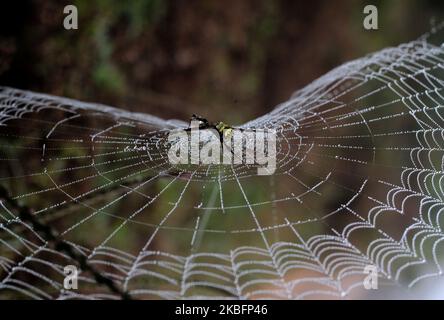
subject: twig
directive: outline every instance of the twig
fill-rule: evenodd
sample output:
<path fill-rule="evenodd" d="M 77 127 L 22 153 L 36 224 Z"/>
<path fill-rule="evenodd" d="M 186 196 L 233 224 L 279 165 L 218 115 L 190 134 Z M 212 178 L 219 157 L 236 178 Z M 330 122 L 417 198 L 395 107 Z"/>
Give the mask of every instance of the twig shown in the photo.
<path fill-rule="evenodd" d="M 116 285 L 113 280 L 105 276 L 87 261 L 87 258 L 83 255 L 76 252 L 73 247 L 62 239 L 56 230 L 40 222 L 29 207 L 18 204 L 16 200 L 10 197 L 7 190 L 2 186 L 0 184 L 0 199 L 4 199 L 6 203 L 18 212 L 19 218 L 23 221 L 30 223 L 34 231 L 38 232 L 42 237 L 52 244 L 57 251 L 63 252 L 76 261 L 82 270 L 88 271 L 91 273 L 98 284 L 106 286 L 109 290 L 121 296 L 122 299 L 131 299 L 131 296 Z"/>

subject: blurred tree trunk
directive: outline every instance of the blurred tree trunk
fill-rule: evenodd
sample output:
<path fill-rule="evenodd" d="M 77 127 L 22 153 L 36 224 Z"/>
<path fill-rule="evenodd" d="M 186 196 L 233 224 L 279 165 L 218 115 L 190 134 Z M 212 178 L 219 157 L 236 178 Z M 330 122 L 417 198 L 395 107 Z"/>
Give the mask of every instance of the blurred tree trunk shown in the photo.
<path fill-rule="evenodd" d="M 343 28 L 347 27 L 348 13 L 346 1 L 324 1 L 320 0 L 304 1 L 279 0 L 279 23 L 275 37 L 269 44 L 269 51 L 262 82 L 263 86 L 261 99 L 262 105 L 261 113 L 269 111 L 276 105 L 288 99 L 295 90 L 299 89 L 337 65 L 343 60 L 343 55 L 349 46 L 348 40 L 344 35 Z"/>

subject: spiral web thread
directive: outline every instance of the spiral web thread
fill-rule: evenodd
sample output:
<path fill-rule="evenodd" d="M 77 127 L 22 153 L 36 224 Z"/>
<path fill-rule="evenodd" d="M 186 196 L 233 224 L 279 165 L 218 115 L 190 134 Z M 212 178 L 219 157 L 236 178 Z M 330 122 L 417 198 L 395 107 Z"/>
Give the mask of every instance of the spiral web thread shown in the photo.
<path fill-rule="evenodd" d="M 167 136 L 170 131 L 189 126 L 186 122 L 133 113 L 110 107 L 4 87 L 0 87 L 0 298 L 67 299 L 77 298 L 188 299 L 210 298 L 225 299 L 250 299 L 359 298 L 369 296 L 363 285 L 367 266 L 377 267 L 380 291 L 392 285 L 410 291 L 423 281 L 434 280 L 442 274 L 444 191 L 444 49 L 431 43 L 432 32 L 415 41 L 381 51 L 338 67 L 297 92 L 287 101 L 266 115 L 240 126 L 244 128 L 275 129 L 277 134 L 277 170 L 272 176 L 259 176 L 247 165 L 209 165 L 174 167 L 169 162 Z M 79 268 L 78 290 L 64 289 L 64 267 L 71 264 Z"/>

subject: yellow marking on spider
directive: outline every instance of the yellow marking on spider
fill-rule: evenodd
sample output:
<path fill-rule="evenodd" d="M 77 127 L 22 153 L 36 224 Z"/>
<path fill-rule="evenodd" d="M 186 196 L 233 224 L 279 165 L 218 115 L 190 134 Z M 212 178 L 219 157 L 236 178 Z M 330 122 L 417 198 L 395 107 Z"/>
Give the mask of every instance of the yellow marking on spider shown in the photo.
<path fill-rule="evenodd" d="M 223 129 L 223 134 L 225 138 L 229 138 L 232 134 L 233 130 L 232 128 L 228 128 L 224 130 Z"/>
<path fill-rule="evenodd" d="M 219 133 L 224 135 L 223 136 L 226 138 L 230 137 L 233 131 L 233 129 L 232 127 L 228 125 L 223 122 L 220 122 L 215 126 Z"/>

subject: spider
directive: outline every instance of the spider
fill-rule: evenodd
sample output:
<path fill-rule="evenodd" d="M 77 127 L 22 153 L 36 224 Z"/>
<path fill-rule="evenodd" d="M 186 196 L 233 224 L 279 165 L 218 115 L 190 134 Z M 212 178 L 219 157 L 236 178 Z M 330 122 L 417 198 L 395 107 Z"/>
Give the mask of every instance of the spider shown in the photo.
<path fill-rule="evenodd" d="M 218 133 L 219 135 L 219 139 L 221 143 L 224 143 L 224 138 L 229 138 L 232 134 L 234 129 L 238 130 L 242 132 L 244 131 L 244 129 L 238 128 L 233 127 L 223 122 L 211 122 L 204 118 L 195 114 L 193 114 L 191 118 L 191 121 L 199 121 L 199 130 L 211 129 L 215 129 Z M 188 128 L 184 130 L 186 131 L 191 131 L 191 127 Z"/>
<path fill-rule="evenodd" d="M 199 121 L 199 130 L 211 129 L 215 129 L 217 131 L 219 140 L 221 144 L 228 148 L 232 155 L 234 157 L 242 160 L 242 156 L 236 155 L 233 150 L 233 146 L 228 146 L 223 139 L 229 139 L 233 133 L 234 130 L 238 130 L 245 133 L 246 129 L 231 126 L 221 121 L 215 123 L 207 120 L 207 119 L 197 115 L 193 114 L 190 120 L 193 121 Z M 183 130 L 187 131 L 187 132 L 193 129 L 190 127 Z M 254 132 L 256 132 L 256 129 L 248 129 Z M 247 163 L 248 169 L 250 167 Z"/>

